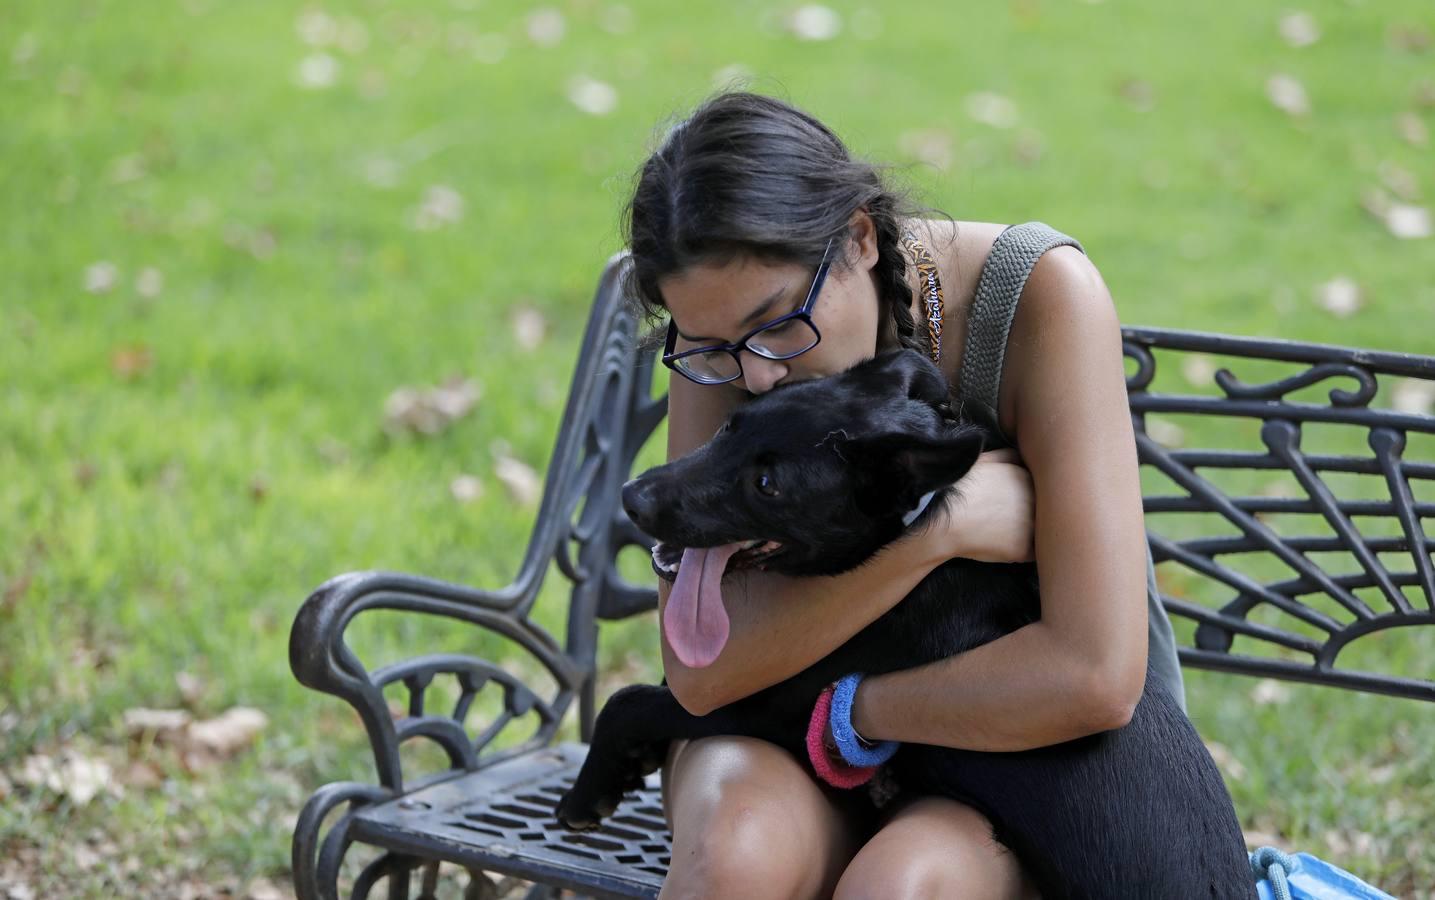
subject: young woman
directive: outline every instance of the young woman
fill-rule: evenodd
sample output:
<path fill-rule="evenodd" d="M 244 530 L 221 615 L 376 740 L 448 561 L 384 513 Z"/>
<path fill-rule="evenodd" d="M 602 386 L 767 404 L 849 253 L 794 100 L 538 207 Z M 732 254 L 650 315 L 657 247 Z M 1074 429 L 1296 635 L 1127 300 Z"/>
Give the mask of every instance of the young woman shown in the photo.
<path fill-rule="evenodd" d="M 731 626 L 727 643 L 712 665 L 690 669 L 661 638 L 668 685 L 685 707 L 699 715 L 784 680 L 819 660 L 888 610 L 946 558 L 1038 561 L 1043 618 L 1003 638 L 947 661 L 862 680 L 853 705 L 852 724 L 865 738 L 1007 752 L 1057 743 L 1124 724 L 1144 688 L 1149 649 L 1160 683 L 1182 697 L 1169 621 L 1155 599 L 1117 317 L 1105 283 L 1075 241 L 1035 222 L 1007 230 L 997 224 L 921 218 L 822 123 L 780 100 L 732 91 L 708 100 L 670 133 L 642 167 L 624 224 L 633 259 L 630 288 L 651 316 L 670 318 L 669 460 L 705 443 L 737 405 L 778 385 L 837 373 L 885 349 L 905 345 L 937 359 L 966 414 L 985 417 L 1013 447 L 984 454 L 934 528 L 911 532 L 856 570 L 831 578 L 793 578 L 751 569 L 731 576 L 724 591 Z M 949 799 L 897 795 L 874 819 L 777 746 L 749 738 L 717 737 L 673 744 L 662 777 L 675 848 L 662 897 L 783 898 L 1024 897 L 1033 893 L 1016 859 L 993 840 L 984 815 Z M 816 285 L 815 272 L 829 245 L 827 277 Z M 668 584 L 659 581 L 660 617 L 667 605 Z M 765 327 L 801 308 L 809 313 Z"/>

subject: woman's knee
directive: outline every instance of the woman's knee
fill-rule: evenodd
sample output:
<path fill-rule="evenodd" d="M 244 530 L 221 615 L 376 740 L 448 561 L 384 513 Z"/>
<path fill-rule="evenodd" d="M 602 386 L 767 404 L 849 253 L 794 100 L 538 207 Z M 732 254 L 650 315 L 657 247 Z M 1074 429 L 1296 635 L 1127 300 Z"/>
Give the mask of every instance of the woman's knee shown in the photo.
<path fill-rule="evenodd" d="M 789 755 L 769 743 L 741 738 L 714 738 L 694 742 L 683 750 L 674 768 L 669 792 L 674 836 L 672 863 L 662 897 L 729 897 L 778 898 L 827 896 L 857 844 L 846 821 Z"/>
<path fill-rule="evenodd" d="M 855 856 L 838 883 L 833 900 L 864 900 L 879 898 L 899 900 L 952 897 L 1026 900 L 1037 896 L 1013 854 L 994 840 L 989 819 L 971 807 L 942 798 L 922 798 L 903 807 Z"/>

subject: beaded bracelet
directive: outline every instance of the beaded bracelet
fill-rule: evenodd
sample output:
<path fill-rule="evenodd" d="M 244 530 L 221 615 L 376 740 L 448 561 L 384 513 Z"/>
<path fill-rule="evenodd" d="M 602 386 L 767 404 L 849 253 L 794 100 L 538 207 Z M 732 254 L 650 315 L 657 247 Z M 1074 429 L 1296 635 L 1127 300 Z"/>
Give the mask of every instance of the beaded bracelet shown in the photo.
<path fill-rule="evenodd" d="M 841 756 L 849 765 L 867 767 L 880 765 L 888 761 L 901 745 L 896 741 L 885 741 L 877 742 L 869 748 L 860 741 L 851 722 L 851 712 L 856 689 L 863 677 L 860 673 L 852 673 L 836 681 L 830 711 L 829 726 Z"/>

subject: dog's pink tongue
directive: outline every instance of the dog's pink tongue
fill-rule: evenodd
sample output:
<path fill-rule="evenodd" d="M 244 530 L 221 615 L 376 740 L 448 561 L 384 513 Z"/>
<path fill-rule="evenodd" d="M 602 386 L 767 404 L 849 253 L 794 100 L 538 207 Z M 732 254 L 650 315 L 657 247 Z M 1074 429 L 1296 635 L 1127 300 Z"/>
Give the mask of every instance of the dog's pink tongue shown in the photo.
<path fill-rule="evenodd" d="M 722 601 L 720 582 L 729 559 L 741 545 L 741 541 L 711 548 L 685 548 L 674 585 L 670 592 L 663 616 L 665 633 L 675 654 L 684 665 L 694 668 L 710 666 L 724 646 L 729 634 L 729 621 Z"/>

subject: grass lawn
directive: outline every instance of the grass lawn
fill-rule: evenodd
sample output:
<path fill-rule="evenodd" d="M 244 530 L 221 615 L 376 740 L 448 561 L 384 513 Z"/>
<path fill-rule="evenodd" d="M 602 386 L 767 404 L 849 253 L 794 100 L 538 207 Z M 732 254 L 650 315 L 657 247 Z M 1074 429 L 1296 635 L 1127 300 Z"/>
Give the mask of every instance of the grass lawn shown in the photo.
<path fill-rule="evenodd" d="M 1417 0 L 1308 3 L 1317 40 L 1281 36 L 1286 4 L 1023 0 L 1002 4 L 833 5 L 841 29 L 828 40 L 800 40 L 782 14 L 751 0 L 699 6 L 573 0 L 543 10 L 490 0 L 352 2 L 323 5 L 13 0 L 0 7 L 0 490 L 0 888 L 25 880 L 37 896 L 104 897 L 284 890 L 293 817 L 309 791 L 328 780 L 370 780 L 362 734 L 347 706 L 295 684 L 286 659 L 289 623 L 306 593 L 334 573 L 381 567 L 496 588 L 514 575 L 537 504 L 513 500 L 496 466 L 546 467 L 597 272 L 620 244 L 618 217 L 635 168 L 669 121 L 734 73 L 823 117 L 859 155 L 900 164 L 899 178 L 958 220 L 1044 221 L 1079 238 L 1109 284 L 1125 322 L 1435 353 L 1435 284 L 1429 279 L 1432 238 L 1400 239 L 1370 211 L 1372 191 L 1417 208 L 1435 185 L 1428 131 L 1435 127 L 1434 19 Z M 1435 896 L 1435 712 L 1427 704 L 1188 672 L 1191 715 L 1206 738 L 1224 748 L 1223 765 L 1246 829 L 1339 863 L 1400 896 Z M 249 706 L 269 717 L 255 745 L 217 762 L 126 737 L 125 710 L 184 707 L 201 719 Z M 433 437 L 385 430 L 385 401 L 397 387 L 436 384 L 458 374 L 480 389 L 475 409 Z M 609 627 L 603 661 L 607 687 L 658 675 L 654 618 Z M 438 646 L 498 651 L 498 644 L 390 617 L 362 637 L 365 650 L 390 660 Z M 93 799 L 62 795 L 85 768 L 63 769 L 60 791 L 35 785 L 37 760 L 104 763 Z M 1428 676 L 1435 637 L 1404 635 L 1382 646 L 1390 669 Z M 1310 111 L 1291 115 L 1267 96 L 1276 74 L 1302 84 Z M 1338 278 L 1354 285 L 1358 309 L 1339 315 L 1321 302 Z M 539 618 L 561 622 L 564 593 L 551 578 Z"/>

